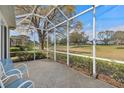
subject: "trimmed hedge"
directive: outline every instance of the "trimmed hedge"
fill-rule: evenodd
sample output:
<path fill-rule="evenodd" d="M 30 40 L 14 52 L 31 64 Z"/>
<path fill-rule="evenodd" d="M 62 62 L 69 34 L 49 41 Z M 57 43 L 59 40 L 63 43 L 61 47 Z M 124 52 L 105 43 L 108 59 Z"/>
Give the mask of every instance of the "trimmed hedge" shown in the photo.
<path fill-rule="evenodd" d="M 97 68 L 96 67 L 97 75 L 97 76 L 102 75 L 100 74 L 110 77 L 112 79 L 116 80 L 116 81 L 121 83 L 124 84 L 124 64 L 114 63 L 116 62 L 110 62 L 106 61 L 96 60 L 96 64 Z M 91 76 L 92 74 L 92 68 L 93 70 L 92 63 L 92 59 L 90 58 L 81 57 L 75 56 L 71 56 L 69 57 L 70 61 L 70 66 L 76 69 L 81 71 L 86 72 L 86 74 Z M 34 53 L 32 52 L 18 52 L 14 53 L 11 53 L 11 56 L 14 62 L 25 61 L 29 60 L 33 60 L 34 56 Z M 58 62 L 60 62 L 66 64 L 67 59 L 67 55 L 65 54 L 63 54 L 57 53 L 56 57 Z M 46 58 L 46 54 L 41 52 L 36 52 L 36 59 L 39 59 Z M 51 59 L 52 58 L 53 60 L 53 53 L 49 53 Z"/>
<path fill-rule="evenodd" d="M 16 51 L 20 51 L 20 48 L 18 47 L 11 47 L 10 50 L 12 52 Z"/>
<path fill-rule="evenodd" d="M 104 74 L 122 83 L 124 83 L 124 64 L 122 64 L 111 62 L 97 60 L 97 74 Z"/>
<path fill-rule="evenodd" d="M 12 54 L 11 52 L 11 57 L 14 62 L 24 61 L 33 60 L 34 58 L 34 53 L 32 52 L 13 52 Z M 35 55 L 36 60 L 37 59 L 41 59 L 46 58 L 46 54 L 41 52 L 36 52 Z"/>
<path fill-rule="evenodd" d="M 86 75 L 92 75 L 92 59 L 88 58 L 81 57 L 75 56 L 70 56 L 69 60 L 70 58 L 70 66 L 72 66 L 73 68 L 73 66 L 77 68 L 80 68 L 88 74 Z"/>
<path fill-rule="evenodd" d="M 54 57 L 54 53 L 53 52 L 49 52 L 48 54 L 50 59 L 52 59 L 53 61 Z"/>
<path fill-rule="evenodd" d="M 67 57 L 67 55 L 58 53 L 56 55 L 56 59 L 58 62 L 62 62 L 66 63 Z"/>
<path fill-rule="evenodd" d="M 124 83 L 124 64 L 114 63 L 116 62 L 110 62 L 106 61 L 96 60 L 96 64 L 97 68 L 96 67 L 97 71 L 96 69 L 97 73 L 97 76 L 101 74 L 103 74 L 110 77 L 111 78 L 117 81 L 118 82 L 122 83 L 123 85 Z M 92 60 L 93 59 L 89 58 L 74 56 L 70 56 L 70 66 L 78 69 L 81 69 L 82 72 L 82 70 L 85 71 L 88 75 L 92 75 L 92 68 L 93 70 L 92 64 Z M 65 54 L 58 54 L 57 52 L 57 60 L 58 62 L 63 61 L 65 62 L 62 62 L 66 64 L 67 59 L 67 55 Z"/>

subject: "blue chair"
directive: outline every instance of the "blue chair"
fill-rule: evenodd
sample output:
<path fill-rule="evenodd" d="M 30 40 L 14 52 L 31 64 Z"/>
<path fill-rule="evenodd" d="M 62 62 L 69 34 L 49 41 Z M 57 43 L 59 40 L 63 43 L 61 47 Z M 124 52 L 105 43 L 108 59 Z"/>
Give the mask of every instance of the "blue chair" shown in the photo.
<path fill-rule="evenodd" d="M 12 69 L 8 71 L 5 71 L 5 70 L 1 61 L 0 60 L 0 64 L 2 71 L 2 73 L 1 80 L 4 81 L 5 77 L 12 76 L 10 75 L 15 75 L 19 77 L 17 78 L 22 78 L 22 74 L 20 70 L 16 69 Z"/>
<path fill-rule="evenodd" d="M 27 73 L 28 78 L 29 76 L 28 68 L 26 64 L 21 64 L 20 66 L 16 67 L 14 65 L 11 59 L 10 58 L 2 60 L 2 64 L 4 69 L 4 74 L 8 76 L 9 75 L 16 73 L 18 73 L 22 79 L 22 75 L 25 73 Z"/>
<path fill-rule="evenodd" d="M 33 88 L 34 85 L 33 82 L 31 80 L 25 80 L 19 77 L 18 74 L 12 74 L 8 76 L 4 76 L 3 74 L 4 74 L 4 70 L 2 64 L 0 64 L 0 86 L 1 88 Z M 12 79 L 12 77 L 16 77 L 16 79 Z M 9 80 L 11 80 L 10 82 Z M 3 76 L 4 76 L 4 79 Z M 6 81 L 6 82 L 3 82 Z M 9 82 L 8 81 L 9 81 Z"/>

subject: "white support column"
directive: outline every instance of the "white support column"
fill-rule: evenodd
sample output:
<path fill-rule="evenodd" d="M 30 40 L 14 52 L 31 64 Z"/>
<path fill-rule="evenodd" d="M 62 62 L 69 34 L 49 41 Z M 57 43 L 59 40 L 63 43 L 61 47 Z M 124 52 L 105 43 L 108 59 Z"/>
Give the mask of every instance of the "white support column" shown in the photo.
<path fill-rule="evenodd" d="M 10 33 L 7 25 L 6 28 L 6 42 L 5 40 L 7 51 L 6 49 L 7 54 L 6 52 L 7 56 L 6 54 L 7 58 L 10 58 L 10 37 L 9 33 Z"/>
<path fill-rule="evenodd" d="M 2 41 L 1 36 L 1 30 L 2 32 L 1 27 L 2 23 L 1 25 L 1 18 L 0 20 L 0 61 L 2 58 L 1 59 L 2 55 L 1 52 L 2 54 L 1 50 L 2 52 L 1 45 L 2 45 L 1 42 Z"/>
<path fill-rule="evenodd" d="M 96 14 L 95 8 L 95 4 L 93 7 L 93 77 L 96 78 L 96 17 L 95 12 Z"/>
<path fill-rule="evenodd" d="M 56 30 L 54 28 L 54 61 L 56 61 Z"/>
<path fill-rule="evenodd" d="M 36 46 L 35 41 L 35 31 L 33 31 L 33 35 L 34 41 L 33 39 L 34 43 L 34 61 L 36 58 L 36 54 L 35 47 L 36 47 L 35 44 Z"/>
<path fill-rule="evenodd" d="M 69 21 L 67 21 L 67 66 L 69 66 Z"/>
<path fill-rule="evenodd" d="M 5 51 L 4 47 L 5 49 L 4 42 L 5 42 L 4 37 L 4 25 L 2 24 L 1 28 L 2 26 L 1 33 L 1 54 L 3 56 L 1 56 L 3 60 L 5 58 L 4 54 L 5 56 L 4 52 L 5 53 L 4 49 Z"/>
<path fill-rule="evenodd" d="M 47 33 L 47 60 L 49 56 L 49 48 L 48 44 L 49 42 L 48 35 L 48 31 L 46 29 Z"/>

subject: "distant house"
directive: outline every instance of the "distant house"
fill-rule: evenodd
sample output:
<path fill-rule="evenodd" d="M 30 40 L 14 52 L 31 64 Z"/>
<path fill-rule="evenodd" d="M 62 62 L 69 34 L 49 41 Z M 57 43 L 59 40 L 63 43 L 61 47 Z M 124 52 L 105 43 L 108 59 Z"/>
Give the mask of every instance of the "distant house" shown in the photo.
<path fill-rule="evenodd" d="M 115 44 L 115 41 L 110 41 L 107 43 L 111 45 Z"/>
<path fill-rule="evenodd" d="M 85 43 L 91 45 L 92 43 L 92 41 L 88 41 Z"/>
<path fill-rule="evenodd" d="M 20 35 L 18 36 L 11 36 L 10 39 L 10 46 L 24 46 L 29 42 L 30 38 L 29 36 L 24 35 Z"/>
<path fill-rule="evenodd" d="M 119 45 L 124 45 L 124 40 L 122 40 L 116 39 L 114 42 L 114 44 Z"/>
<path fill-rule="evenodd" d="M 100 45 L 98 44 L 103 44 L 105 43 L 101 40 L 96 40 L 96 44 Z"/>

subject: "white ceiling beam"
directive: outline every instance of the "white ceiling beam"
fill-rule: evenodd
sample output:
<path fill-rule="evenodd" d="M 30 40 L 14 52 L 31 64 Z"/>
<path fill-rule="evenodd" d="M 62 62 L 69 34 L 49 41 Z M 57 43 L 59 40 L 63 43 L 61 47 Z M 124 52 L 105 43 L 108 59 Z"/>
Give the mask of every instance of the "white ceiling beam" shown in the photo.
<path fill-rule="evenodd" d="M 22 19 L 22 20 L 17 23 L 17 25 L 18 25 L 28 18 L 29 16 L 33 16 L 34 12 L 36 8 L 36 6 L 35 6 L 31 13 L 22 15 L 25 16 L 26 16 L 26 17 Z"/>
<path fill-rule="evenodd" d="M 46 20 L 48 20 L 54 27 L 55 25 L 55 24 L 51 22 L 47 17 Z M 58 32 L 60 33 L 61 32 L 55 27 L 54 29 Z M 64 34 L 61 33 L 63 36 Z"/>
<path fill-rule="evenodd" d="M 29 29 L 30 27 L 32 18 L 33 18 L 35 10 L 36 10 L 37 6 L 36 4 L 33 9 L 31 15 L 32 13 L 29 24 Z"/>
<path fill-rule="evenodd" d="M 37 14 L 35 14 L 33 15 L 41 18 L 46 18 L 44 16 Z"/>
<path fill-rule="evenodd" d="M 64 13 L 58 6 L 57 8 L 60 12 L 66 19 L 67 21 L 68 19 L 68 18 Z"/>
<path fill-rule="evenodd" d="M 50 10 L 51 11 L 47 13 L 45 17 L 48 17 L 57 7 L 56 5 L 54 8 Z"/>
<path fill-rule="evenodd" d="M 62 24 L 66 23 L 66 22 L 71 20 L 75 18 L 88 12 L 94 9 L 93 8 L 93 7 L 90 8 L 85 10 L 72 17 L 67 20 L 64 21 L 60 23 L 55 26 L 48 29 L 47 28 L 48 31 L 55 28 L 56 27 L 61 25 Z M 97 5 L 96 8 L 100 6 L 98 5 Z"/>
<path fill-rule="evenodd" d="M 47 30 L 46 29 L 38 28 L 34 27 L 37 29 L 43 30 Z"/>
<path fill-rule="evenodd" d="M 30 14 L 27 15 L 27 16 L 17 23 L 17 25 L 18 25 L 28 18 L 28 17 L 32 15 Z"/>
<path fill-rule="evenodd" d="M 60 25 L 65 23 L 66 22 L 68 21 L 66 20 L 56 25 L 55 26 L 48 29 L 47 28 L 48 31 L 57 27 L 60 26 Z"/>
<path fill-rule="evenodd" d="M 25 17 L 29 15 L 33 15 L 30 13 L 26 13 L 28 14 L 17 15 L 16 18 L 17 19 Z"/>

